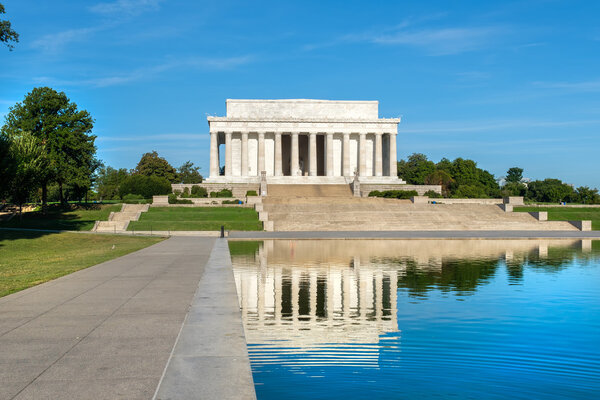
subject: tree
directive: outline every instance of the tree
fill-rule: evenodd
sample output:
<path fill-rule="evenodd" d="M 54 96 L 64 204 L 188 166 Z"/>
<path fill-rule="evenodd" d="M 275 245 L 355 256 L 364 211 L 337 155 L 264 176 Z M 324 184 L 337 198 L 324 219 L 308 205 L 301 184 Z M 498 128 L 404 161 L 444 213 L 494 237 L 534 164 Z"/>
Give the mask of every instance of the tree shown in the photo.
<path fill-rule="evenodd" d="M 147 199 L 155 195 L 163 195 L 171 193 L 171 185 L 167 178 L 155 176 L 147 176 L 138 174 L 127 177 L 119 187 L 119 195 L 122 197 L 128 194 L 133 194 L 142 196 Z"/>
<path fill-rule="evenodd" d="M 177 172 L 174 167 L 171 166 L 166 159 L 159 157 L 157 151 L 153 151 L 143 155 L 133 172 L 140 175 L 161 177 L 166 179 L 172 183 L 177 183 L 178 179 Z"/>
<path fill-rule="evenodd" d="M 199 172 L 200 167 L 194 167 L 194 165 L 191 161 L 187 161 L 177 169 L 179 180 L 180 182 L 186 184 L 202 183 L 203 179 L 202 175 Z"/>
<path fill-rule="evenodd" d="M 442 185 L 442 193 L 445 197 L 449 196 L 449 190 L 450 186 L 454 181 L 451 176 L 447 171 L 443 170 L 436 170 L 425 178 L 425 184 L 430 185 Z"/>
<path fill-rule="evenodd" d="M 10 42 L 18 43 L 19 39 L 18 33 L 14 31 L 11 27 L 11 23 L 7 20 L 0 20 L 0 42 L 4 43 L 8 47 L 10 52 L 15 46 Z M 0 2 L 0 15 L 5 14 L 5 10 L 4 6 Z"/>
<path fill-rule="evenodd" d="M 0 198 L 2 198 L 10 193 L 10 184 L 15 172 L 16 162 L 10 148 L 12 143 L 11 139 L 5 135 L 0 134 Z"/>
<path fill-rule="evenodd" d="M 119 188 L 126 178 L 130 176 L 126 168 L 116 169 L 111 167 L 100 166 L 96 179 L 96 188 L 100 199 L 105 199 L 110 200 L 119 198 Z"/>
<path fill-rule="evenodd" d="M 10 148 L 11 153 L 14 158 L 16 167 L 11 182 L 11 189 L 12 201 L 18 205 L 20 209 L 20 216 L 22 216 L 22 204 L 26 202 L 33 188 L 37 187 L 40 172 L 46 167 L 46 152 L 44 146 L 30 133 L 25 132 L 13 139 Z"/>
<path fill-rule="evenodd" d="M 586 186 L 582 187 L 579 187 L 576 189 L 577 195 L 576 194 L 577 199 L 576 201 L 580 203 L 587 204 L 600 204 L 600 196 L 598 193 L 598 189 L 592 189 Z"/>
<path fill-rule="evenodd" d="M 518 167 L 512 167 L 507 171 L 506 182 L 511 183 L 520 183 L 523 178 L 523 169 Z"/>
<path fill-rule="evenodd" d="M 96 136 L 91 135 L 94 120 L 86 110 L 79 111 L 76 104 L 70 101 L 64 92 L 58 92 L 48 87 L 35 88 L 26 95 L 22 103 L 18 103 L 11 108 L 1 132 L 10 137 L 18 136 L 25 132 L 30 132 L 39 142 L 44 144 L 47 156 L 48 167 L 40 173 L 39 181 L 42 189 L 42 201 L 45 206 L 47 199 L 47 187 L 49 183 L 54 182 L 58 184 L 60 201 L 64 202 L 63 191 L 63 185 L 70 183 L 81 185 L 91 185 L 91 177 L 98 163 L 95 157 L 96 148 L 94 144 Z"/>
<path fill-rule="evenodd" d="M 566 184 L 561 181 L 562 180 L 549 178 L 542 181 L 533 181 L 528 184 L 527 197 L 532 200 L 540 202 L 546 202 L 557 203 L 563 201 L 571 202 L 576 200 L 576 194 L 572 186 Z"/>
<path fill-rule="evenodd" d="M 413 153 L 408 157 L 407 161 L 402 160 L 398 162 L 398 176 L 405 180 L 408 184 L 424 184 L 426 177 L 435 171 L 435 164 L 431 161 L 428 160 L 426 155 L 419 153 Z"/>

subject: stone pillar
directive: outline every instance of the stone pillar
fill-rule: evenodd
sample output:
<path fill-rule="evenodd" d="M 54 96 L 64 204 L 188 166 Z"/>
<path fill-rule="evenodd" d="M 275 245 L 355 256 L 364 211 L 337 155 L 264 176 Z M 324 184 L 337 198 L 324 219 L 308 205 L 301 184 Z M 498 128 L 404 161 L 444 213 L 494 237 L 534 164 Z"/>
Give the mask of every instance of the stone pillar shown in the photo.
<path fill-rule="evenodd" d="M 375 136 L 375 172 L 374 176 L 382 176 L 382 165 L 383 167 L 382 158 L 382 134 L 380 133 L 376 133 Z"/>
<path fill-rule="evenodd" d="M 232 174 L 232 144 L 231 146 L 232 140 L 232 132 L 225 132 L 225 151 L 226 149 L 225 158 L 225 176 L 231 176 Z"/>
<path fill-rule="evenodd" d="M 248 176 L 248 132 L 242 132 L 241 151 L 241 176 Z"/>
<path fill-rule="evenodd" d="M 316 133 L 309 133 L 309 176 L 317 176 L 317 152 L 316 137 Z"/>
<path fill-rule="evenodd" d="M 265 171 L 265 146 L 264 137 L 265 133 L 263 132 L 259 132 L 258 135 L 258 171 L 259 175 L 260 175 L 262 171 Z"/>
<path fill-rule="evenodd" d="M 274 175 L 277 176 L 281 176 L 283 175 L 282 170 L 282 154 L 281 137 L 281 133 L 275 133 L 274 158 L 275 165 L 274 168 Z"/>
<path fill-rule="evenodd" d="M 210 177 L 215 178 L 219 176 L 219 165 L 218 142 L 218 132 L 210 132 Z"/>
<path fill-rule="evenodd" d="M 298 176 L 299 166 L 299 154 L 298 135 L 297 131 L 291 134 L 291 167 L 290 171 L 292 176 Z"/>
<path fill-rule="evenodd" d="M 390 172 L 390 176 L 395 177 L 397 177 L 397 148 L 396 141 L 397 135 L 393 133 L 389 133 L 389 153 L 390 151 L 389 158 L 390 165 L 389 168 Z"/>
<path fill-rule="evenodd" d="M 342 175 L 345 176 L 349 176 L 353 174 L 350 170 L 350 134 L 348 133 L 343 133 L 343 148 L 342 152 L 343 154 Z"/>
<path fill-rule="evenodd" d="M 333 133 L 326 133 L 326 175 L 329 176 L 333 176 L 334 174 L 333 143 Z"/>
<path fill-rule="evenodd" d="M 358 151 L 359 155 L 359 176 L 366 176 L 366 168 L 367 164 L 366 157 L 367 153 L 366 144 L 366 133 L 360 133 L 359 136 L 359 147 Z"/>

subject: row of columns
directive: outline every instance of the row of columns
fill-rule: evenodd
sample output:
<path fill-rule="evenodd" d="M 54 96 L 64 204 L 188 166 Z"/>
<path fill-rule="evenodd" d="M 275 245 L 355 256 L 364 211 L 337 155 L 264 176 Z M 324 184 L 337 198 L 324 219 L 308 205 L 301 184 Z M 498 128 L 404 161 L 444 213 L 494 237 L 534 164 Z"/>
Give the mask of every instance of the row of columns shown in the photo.
<path fill-rule="evenodd" d="M 342 176 L 351 176 L 355 172 L 350 170 L 350 133 L 343 133 L 342 148 Z M 219 176 L 218 138 L 218 132 L 211 132 L 210 176 Z M 310 176 L 317 176 L 317 133 L 309 133 L 309 166 L 308 170 Z M 383 176 L 383 148 L 382 143 L 383 133 L 375 133 L 375 163 L 374 176 Z M 358 154 L 358 176 L 365 176 L 367 171 L 366 156 L 366 133 L 359 133 Z M 299 133 L 293 132 L 291 136 L 291 176 L 297 176 L 299 171 L 299 146 L 298 137 Z M 326 133 L 325 154 L 327 176 L 333 176 L 334 169 L 333 156 L 333 133 Z M 225 176 L 232 176 L 232 132 L 225 132 Z M 274 176 L 282 176 L 282 152 L 281 137 L 282 133 L 275 132 L 275 163 Z M 391 177 L 395 175 L 397 161 L 396 150 L 396 133 L 389 133 L 389 169 Z M 241 132 L 241 164 L 242 176 L 248 169 L 248 132 Z M 258 171 L 265 171 L 265 132 L 258 132 Z"/>

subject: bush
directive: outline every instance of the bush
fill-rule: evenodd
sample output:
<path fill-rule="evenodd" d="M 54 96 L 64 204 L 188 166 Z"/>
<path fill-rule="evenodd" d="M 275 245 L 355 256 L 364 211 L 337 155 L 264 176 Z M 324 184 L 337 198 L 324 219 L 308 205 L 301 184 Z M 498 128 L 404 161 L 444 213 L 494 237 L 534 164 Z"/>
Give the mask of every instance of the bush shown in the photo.
<path fill-rule="evenodd" d="M 208 197 L 208 193 L 206 189 L 203 187 L 199 187 L 201 186 L 193 185 L 191 191 L 191 197 L 198 198 L 204 198 Z"/>
<path fill-rule="evenodd" d="M 440 198 L 444 197 L 440 194 L 432 190 L 430 190 L 426 192 L 425 191 L 424 196 L 428 196 L 430 198 Z"/>
<path fill-rule="evenodd" d="M 229 189 L 222 189 L 221 191 L 215 192 L 211 192 L 210 195 L 211 198 L 215 198 L 215 197 L 219 198 L 232 197 L 232 191 Z"/>
<path fill-rule="evenodd" d="M 151 198 L 155 195 L 165 195 L 171 193 L 171 185 L 167 179 L 154 176 L 134 175 L 127 177 L 119 187 L 119 194 L 121 198 L 129 194 L 133 194 L 142 196 L 142 198 Z"/>
<path fill-rule="evenodd" d="M 233 199 L 235 200 L 225 200 L 221 203 L 224 204 L 242 204 L 244 203 L 237 199 Z"/>
<path fill-rule="evenodd" d="M 190 196 L 190 191 L 188 187 L 185 187 L 182 194 L 181 195 L 182 198 L 189 198 Z"/>
<path fill-rule="evenodd" d="M 168 197 L 168 203 L 171 204 L 193 204 L 193 202 L 191 200 L 187 199 L 179 199 L 176 194 L 169 194 Z"/>
<path fill-rule="evenodd" d="M 246 196 L 258 196 L 257 191 L 253 190 L 249 190 L 248 192 L 247 190 Z"/>
<path fill-rule="evenodd" d="M 135 194 L 126 194 L 128 195 L 123 196 L 123 202 L 127 204 L 144 204 L 147 202 L 146 201 L 143 196 Z"/>
<path fill-rule="evenodd" d="M 418 196 L 418 192 L 414 190 L 407 191 L 401 190 L 389 190 L 385 191 L 372 191 L 369 193 L 369 197 L 381 197 L 385 198 L 406 199 L 410 199 L 411 197 Z"/>

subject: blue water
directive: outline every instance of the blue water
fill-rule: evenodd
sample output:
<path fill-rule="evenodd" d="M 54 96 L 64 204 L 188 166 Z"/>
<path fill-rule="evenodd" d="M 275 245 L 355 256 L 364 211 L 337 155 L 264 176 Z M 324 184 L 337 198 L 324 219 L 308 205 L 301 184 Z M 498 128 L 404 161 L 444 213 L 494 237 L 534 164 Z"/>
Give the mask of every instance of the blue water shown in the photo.
<path fill-rule="evenodd" d="M 504 247 L 498 243 L 456 242 L 457 252 L 431 241 L 430 255 L 417 241 L 389 241 L 382 243 L 353 241 L 281 242 L 260 243 L 254 254 L 232 256 L 258 399 L 507 399 L 600 399 L 600 257 L 600 243 L 554 242 L 550 244 L 508 242 Z"/>

